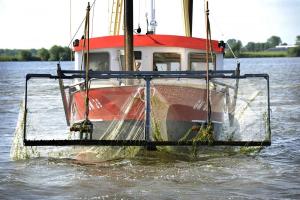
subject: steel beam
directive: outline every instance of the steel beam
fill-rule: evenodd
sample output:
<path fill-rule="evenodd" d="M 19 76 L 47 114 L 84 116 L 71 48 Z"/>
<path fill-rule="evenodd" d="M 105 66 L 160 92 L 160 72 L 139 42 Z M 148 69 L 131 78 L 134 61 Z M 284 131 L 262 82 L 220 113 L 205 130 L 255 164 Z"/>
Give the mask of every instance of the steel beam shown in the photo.
<path fill-rule="evenodd" d="M 205 141 L 156 141 L 134 140 L 25 140 L 24 143 L 25 146 L 143 146 L 147 147 L 156 146 L 270 146 L 272 141 L 209 141 L 211 142 Z"/>

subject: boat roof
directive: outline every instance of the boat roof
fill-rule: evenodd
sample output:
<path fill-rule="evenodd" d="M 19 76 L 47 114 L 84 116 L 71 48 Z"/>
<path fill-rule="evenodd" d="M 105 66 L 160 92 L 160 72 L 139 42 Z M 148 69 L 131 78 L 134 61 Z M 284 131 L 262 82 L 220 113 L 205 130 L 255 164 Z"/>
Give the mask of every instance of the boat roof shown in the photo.
<path fill-rule="evenodd" d="M 134 47 L 176 47 L 193 49 L 202 50 L 206 50 L 206 39 L 191 37 L 171 35 L 145 34 L 147 35 L 134 35 Z M 107 36 L 92 38 L 90 38 L 90 42 L 89 44 L 90 50 L 100 49 L 107 48 L 124 48 L 124 35 L 118 35 L 116 36 Z M 212 39 L 212 47 L 214 52 L 220 53 L 224 52 L 224 48 L 218 46 L 218 41 Z M 78 46 L 75 46 L 74 49 L 77 52 L 83 50 L 83 39 L 81 39 Z"/>

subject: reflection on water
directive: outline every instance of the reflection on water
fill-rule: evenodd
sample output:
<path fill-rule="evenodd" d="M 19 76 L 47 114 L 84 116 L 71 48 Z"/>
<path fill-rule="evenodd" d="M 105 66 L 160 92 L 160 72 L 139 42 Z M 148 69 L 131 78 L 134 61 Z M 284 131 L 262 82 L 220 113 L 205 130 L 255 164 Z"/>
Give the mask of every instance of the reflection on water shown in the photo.
<path fill-rule="evenodd" d="M 44 157 L 20 161 L 11 161 L 9 155 L 13 137 L 13 133 L 17 123 L 20 104 L 22 98 L 24 86 L 24 74 L 30 72 L 55 72 L 55 63 L 43 63 L 39 62 L 27 63 L 0 63 L 0 121 L 2 122 L 0 146 L 0 199 L 7 199 L 58 199 L 194 199 L 222 199 L 226 198 L 237 199 L 298 199 L 300 195 L 300 108 L 300 58 L 277 58 L 275 59 L 241 59 L 241 65 L 242 73 L 269 73 L 271 82 L 272 130 L 272 146 L 263 149 L 259 152 L 255 151 L 251 152 L 241 151 L 234 148 L 218 147 L 218 150 L 207 148 L 200 149 L 197 158 L 185 153 L 178 154 L 163 152 L 149 152 L 141 151 L 138 156 L 128 159 L 115 159 L 107 161 L 87 162 L 72 159 Z M 228 70 L 234 68 L 234 60 L 226 60 L 225 65 Z M 63 66 L 71 68 L 72 63 L 63 63 Z M 55 147 L 48 150 L 54 152 L 59 150 Z"/>

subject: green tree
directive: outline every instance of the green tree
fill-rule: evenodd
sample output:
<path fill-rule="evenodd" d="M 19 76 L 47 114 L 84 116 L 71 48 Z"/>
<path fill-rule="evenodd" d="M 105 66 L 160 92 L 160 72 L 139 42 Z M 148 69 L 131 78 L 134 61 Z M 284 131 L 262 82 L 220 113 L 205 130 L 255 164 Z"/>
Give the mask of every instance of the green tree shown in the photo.
<path fill-rule="evenodd" d="M 32 55 L 30 51 L 26 50 L 20 50 L 18 54 L 18 60 L 25 61 L 27 61 L 32 60 Z"/>
<path fill-rule="evenodd" d="M 37 53 L 38 55 L 42 61 L 48 61 L 50 57 L 50 54 L 48 50 L 44 48 L 40 49 L 37 51 Z"/>
<path fill-rule="evenodd" d="M 227 41 L 227 45 L 228 45 L 237 57 L 238 55 L 239 57 L 240 53 L 242 46 L 242 42 L 239 40 L 234 39 L 230 39 Z M 228 48 L 226 52 L 227 56 L 231 57 L 233 56 L 231 51 Z"/>
<path fill-rule="evenodd" d="M 49 51 L 50 55 L 50 56 L 49 60 L 54 61 L 62 60 L 65 61 L 70 60 L 71 56 L 71 49 L 67 47 L 63 47 L 55 45 L 51 47 Z"/>
<path fill-rule="evenodd" d="M 294 44 L 299 45 L 300 45 L 300 35 L 299 35 L 297 36 L 296 37 L 296 43 Z"/>
<path fill-rule="evenodd" d="M 55 45 L 51 47 L 49 51 L 50 55 L 50 59 L 48 60 L 55 61 L 61 60 L 59 59 L 63 56 L 64 52 L 64 48 L 60 46 Z"/>
<path fill-rule="evenodd" d="M 281 38 L 277 36 L 271 36 L 267 41 L 267 43 L 271 46 L 269 48 L 275 47 L 280 44 L 282 43 Z"/>
<path fill-rule="evenodd" d="M 242 46 L 242 42 L 239 40 L 233 39 L 229 39 L 227 42 L 227 44 L 231 47 L 232 51 L 237 52 L 239 52 L 241 50 Z"/>
<path fill-rule="evenodd" d="M 288 56 L 293 57 L 300 57 L 300 46 L 296 46 L 298 47 L 289 48 L 288 51 Z"/>
<path fill-rule="evenodd" d="M 35 49 L 31 49 L 29 50 L 34 58 L 34 56 L 37 56 L 37 50 Z"/>
<path fill-rule="evenodd" d="M 245 47 L 246 50 L 249 51 L 255 51 L 256 45 L 256 43 L 252 42 L 248 42 L 246 46 Z"/>
<path fill-rule="evenodd" d="M 67 47 L 62 48 L 64 49 L 64 54 L 63 52 L 62 59 L 65 61 L 69 61 L 71 58 L 71 49 Z"/>

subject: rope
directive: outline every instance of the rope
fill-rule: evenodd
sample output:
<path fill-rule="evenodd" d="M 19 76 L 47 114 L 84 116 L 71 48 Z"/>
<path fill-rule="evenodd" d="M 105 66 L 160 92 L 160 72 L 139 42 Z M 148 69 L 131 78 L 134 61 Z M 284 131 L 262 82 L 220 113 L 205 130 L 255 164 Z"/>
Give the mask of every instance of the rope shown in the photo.
<path fill-rule="evenodd" d="M 207 100 L 207 119 L 208 125 L 211 121 L 211 107 L 209 95 L 210 91 L 209 90 L 209 53 L 212 51 L 211 46 L 211 35 L 210 31 L 209 16 L 208 4 L 208 0 L 205 0 L 205 5 L 206 9 L 205 11 L 206 21 L 205 19 L 206 25 L 206 61 L 206 82 Z"/>
<path fill-rule="evenodd" d="M 237 61 L 238 63 L 238 58 L 234 53 L 232 50 L 231 45 L 230 47 L 229 43 L 226 43 L 229 49 L 234 57 Z"/>
<path fill-rule="evenodd" d="M 222 33 L 222 37 L 225 39 L 226 38 L 228 39 L 229 38 L 227 34 L 227 37 L 226 34 L 225 35 L 223 30 L 220 26 L 216 26 L 219 24 L 215 23 L 214 24 L 215 29 L 217 29 L 217 32 Z M 237 63 L 239 63 L 239 57 L 236 56 L 232 50 L 231 46 L 227 43 L 226 43 L 229 49 Z"/>
<path fill-rule="evenodd" d="M 69 48 L 77 34 L 80 29 L 82 25 L 85 21 L 86 20 L 86 16 L 85 16 L 79 26 L 72 38 L 68 46 Z M 90 5 L 91 9 L 95 4 L 96 0 L 94 0 L 91 6 Z"/>
<path fill-rule="evenodd" d="M 67 47 L 70 48 L 70 46 L 75 38 L 77 34 L 82 26 L 86 19 L 86 16 L 85 16 L 78 27 L 75 33 L 71 39 Z M 90 7 L 92 8 L 95 4 L 96 0 L 94 0 L 92 5 Z M 59 60 L 59 64 L 60 62 L 61 61 L 63 57 L 61 56 Z"/>
<path fill-rule="evenodd" d="M 89 28 L 90 21 L 89 23 L 90 17 L 90 3 L 88 3 L 88 5 L 86 15 L 85 26 L 84 43 L 84 50 L 86 46 L 85 45 L 87 40 L 87 52 L 85 62 L 85 91 L 86 95 L 85 102 L 85 119 L 88 120 L 89 110 L 89 30 L 90 26 Z"/>
<path fill-rule="evenodd" d="M 210 49 L 209 50 L 212 62 L 212 63 L 215 64 L 215 62 L 213 54 L 213 48 L 211 36 L 211 32 L 210 21 L 208 17 L 208 31 L 209 35 L 208 33 L 209 37 L 209 42 L 210 46 L 209 44 Z M 214 68 L 215 70 L 216 68 L 216 66 L 214 64 Z"/>

